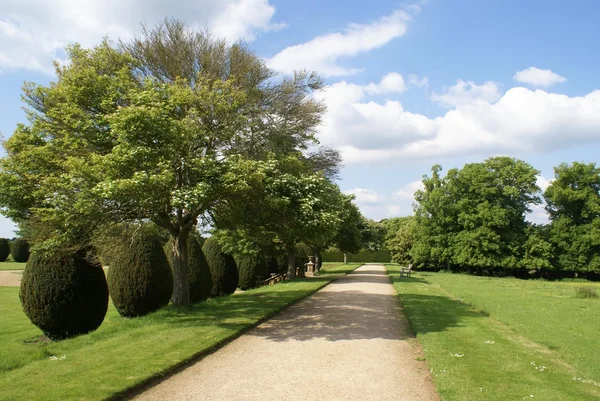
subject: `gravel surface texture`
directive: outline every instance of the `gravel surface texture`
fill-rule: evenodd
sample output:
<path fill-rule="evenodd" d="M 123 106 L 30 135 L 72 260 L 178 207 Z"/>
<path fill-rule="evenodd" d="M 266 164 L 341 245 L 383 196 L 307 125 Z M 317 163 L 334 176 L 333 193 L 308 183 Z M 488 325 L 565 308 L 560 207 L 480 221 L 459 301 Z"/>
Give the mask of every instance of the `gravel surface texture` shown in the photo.
<path fill-rule="evenodd" d="M 264 401 L 295 400 L 355 400 L 434 401 L 438 400 L 426 363 L 420 360 L 418 345 L 398 304 L 396 295 L 383 265 L 366 265 L 343 277 L 213 353 L 137 396 L 136 400 L 257 400 Z"/>
<path fill-rule="evenodd" d="M 0 286 L 16 286 L 16 287 L 20 286 L 23 270 L 6 270 L 4 271 L 0 271 Z"/>

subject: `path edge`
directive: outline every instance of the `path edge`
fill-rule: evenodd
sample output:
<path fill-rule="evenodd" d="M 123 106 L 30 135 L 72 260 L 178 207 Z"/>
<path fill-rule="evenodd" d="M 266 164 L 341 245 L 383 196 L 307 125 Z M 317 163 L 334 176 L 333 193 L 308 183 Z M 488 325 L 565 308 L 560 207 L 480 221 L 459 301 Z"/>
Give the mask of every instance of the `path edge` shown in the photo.
<path fill-rule="evenodd" d="M 104 399 L 106 401 L 119 401 L 131 399 L 149 389 L 159 384 L 196 363 L 202 360 L 262 324 L 309 297 L 345 276 L 352 273 L 357 269 L 365 265 L 363 264 L 358 266 L 352 271 L 334 278 L 327 283 L 302 297 L 297 299 L 266 315 L 256 322 L 220 341 L 208 348 L 198 352 L 190 357 L 181 361 L 162 371 L 154 374 L 123 390 L 119 391 Z"/>

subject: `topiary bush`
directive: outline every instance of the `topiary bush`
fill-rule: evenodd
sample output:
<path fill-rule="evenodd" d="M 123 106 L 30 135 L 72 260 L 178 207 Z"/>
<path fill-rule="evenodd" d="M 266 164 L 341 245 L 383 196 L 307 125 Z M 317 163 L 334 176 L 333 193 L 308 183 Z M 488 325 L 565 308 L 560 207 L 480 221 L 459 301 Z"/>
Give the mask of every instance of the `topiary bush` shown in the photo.
<path fill-rule="evenodd" d="M 240 289 L 245 290 L 256 287 L 257 278 L 260 277 L 264 279 L 266 275 L 266 261 L 259 256 L 239 255 L 234 258 L 236 263 L 239 274 L 239 283 L 238 285 Z"/>
<path fill-rule="evenodd" d="M 212 275 L 199 241 L 200 237 L 195 234 L 191 234 L 188 238 L 187 244 L 188 252 L 190 300 L 193 304 L 194 303 L 206 300 L 210 295 L 212 288 Z M 170 239 L 165 246 L 165 251 L 171 267 L 173 239 Z"/>
<path fill-rule="evenodd" d="M 32 323 L 41 329 L 47 337 L 56 340 L 75 336 L 96 330 L 102 323 L 106 314 L 108 306 L 108 289 L 105 275 L 99 263 L 90 261 L 84 251 L 77 252 L 58 252 L 53 254 L 39 253 L 34 253 L 25 268 L 20 289 L 20 298 L 25 313 Z"/>
<path fill-rule="evenodd" d="M 237 288 L 239 280 L 239 275 L 234 258 L 230 255 L 224 253 L 221 247 L 215 239 L 211 237 L 205 240 L 202 249 L 208 263 L 211 273 L 213 281 L 213 286 L 211 292 L 211 297 L 222 296 L 232 294 Z"/>
<path fill-rule="evenodd" d="M 30 254 L 30 249 L 28 241 L 24 239 L 20 238 L 14 241 L 12 245 L 11 253 L 13 260 L 20 263 L 24 263 L 28 261 Z"/>
<path fill-rule="evenodd" d="M 127 317 L 133 317 L 145 315 L 167 305 L 170 300 L 173 288 L 173 278 L 170 266 L 163 249 L 160 238 L 153 233 L 141 230 L 116 250 L 108 272 L 108 283 L 112 301 L 120 315 Z"/>
<path fill-rule="evenodd" d="M 584 299 L 589 298 L 598 298 L 599 296 L 595 289 L 589 286 L 579 286 L 575 288 L 575 297 L 578 298 Z"/>
<path fill-rule="evenodd" d="M 4 238 L 0 238 L 0 262 L 5 262 L 8 257 L 10 253 L 10 248 L 8 240 Z"/>

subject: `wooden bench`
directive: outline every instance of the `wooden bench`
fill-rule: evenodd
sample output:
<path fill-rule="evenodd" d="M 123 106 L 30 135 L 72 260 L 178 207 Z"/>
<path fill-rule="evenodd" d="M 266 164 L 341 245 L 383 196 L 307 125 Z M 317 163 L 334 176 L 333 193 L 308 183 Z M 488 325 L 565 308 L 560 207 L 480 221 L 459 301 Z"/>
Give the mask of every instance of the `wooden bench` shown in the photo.
<path fill-rule="evenodd" d="M 409 267 L 401 267 L 400 272 L 400 277 L 407 276 L 409 279 L 412 271 L 413 264 L 411 263 L 407 266 Z"/>

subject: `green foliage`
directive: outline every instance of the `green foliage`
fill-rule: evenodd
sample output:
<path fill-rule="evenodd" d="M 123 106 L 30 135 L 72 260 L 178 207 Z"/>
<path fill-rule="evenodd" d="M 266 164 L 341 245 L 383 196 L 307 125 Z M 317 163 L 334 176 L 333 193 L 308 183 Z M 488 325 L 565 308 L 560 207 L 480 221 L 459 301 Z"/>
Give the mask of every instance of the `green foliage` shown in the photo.
<path fill-rule="evenodd" d="M 28 241 L 22 238 L 18 238 L 13 242 L 11 250 L 11 256 L 15 262 L 24 263 L 28 261 L 30 254 L 30 247 Z"/>
<path fill-rule="evenodd" d="M 112 301 L 116 309 L 122 316 L 129 317 L 143 316 L 168 304 L 173 290 L 173 278 L 169 264 L 164 252 L 160 239 L 152 233 L 142 229 L 132 235 L 131 239 L 119 247 L 117 253 L 112 261 L 108 273 L 108 282 Z"/>
<path fill-rule="evenodd" d="M 210 237 L 205 240 L 202 249 L 208 263 L 211 272 L 213 284 L 211 292 L 211 297 L 216 297 L 225 295 L 229 295 L 235 292 L 239 282 L 239 273 L 234 258 L 230 255 L 223 252 L 222 248 L 216 239 Z"/>
<path fill-rule="evenodd" d="M 193 303 L 204 301 L 209 298 L 212 288 L 212 275 L 202 249 L 202 245 L 205 240 L 193 232 L 189 236 L 187 242 L 189 277 L 189 285 L 190 301 Z M 165 253 L 172 268 L 173 239 L 171 237 L 164 247 Z"/>
<path fill-rule="evenodd" d="M 388 250 L 384 250 L 372 251 L 364 250 L 354 254 L 347 254 L 347 262 L 352 263 L 391 263 L 392 253 Z M 339 250 L 332 248 L 322 253 L 323 262 L 344 262 L 344 253 Z"/>
<path fill-rule="evenodd" d="M 385 225 L 363 217 L 362 230 L 362 237 L 361 241 L 363 249 L 371 251 L 375 251 L 383 249 L 385 242 L 387 231 Z"/>
<path fill-rule="evenodd" d="M 528 226 L 526 231 L 527 239 L 524 245 L 524 254 L 520 264 L 526 269 L 547 270 L 551 270 L 555 268 L 552 262 L 555 257 L 555 250 L 553 245 L 550 241 L 550 233 L 547 226 L 539 225 Z"/>
<path fill-rule="evenodd" d="M 83 251 L 77 252 L 56 252 L 52 254 L 37 252 L 33 254 L 25 270 L 21 284 L 20 297 L 25 313 L 32 323 L 40 328 L 46 336 L 55 340 L 80 335 L 97 329 L 101 324 L 106 314 L 108 306 L 108 290 L 105 275 L 99 263 L 91 262 Z"/>
<path fill-rule="evenodd" d="M 365 221 L 356 205 L 352 202 L 353 198 L 349 197 L 344 200 L 342 220 L 340 226 L 336 235 L 332 241 L 338 249 L 345 253 L 358 253 L 363 246 L 363 242 L 364 232 L 366 228 Z"/>
<path fill-rule="evenodd" d="M 389 238 L 386 242 L 392 254 L 392 262 L 399 263 L 405 265 L 412 261 L 411 252 L 414 242 L 415 232 L 417 228 L 415 218 L 411 216 L 409 217 L 402 217 L 388 220 L 388 221 L 393 220 L 393 227 L 388 226 L 388 234 L 393 228 L 395 231 L 395 235 Z"/>
<path fill-rule="evenodd" d="M 536 177 L 539 172 L 523 161 L 506 157 L 494 157 L 479 163 L 466 164 L 463 168 L 450 170 L 444 178 L 440 177 L 441 166 L 433 166 L 431 177 L 425 176 L 423 180 L 424 189 L 416 192 L 415 214 L 417 227 L 411 257 L 418 265 L 433 268 L 458 266 L 463 269 L 479 272 L 483 269 L 494 271 L 513 268 L 517 266 L 523 254 L 523 248 L 527 238 L 525 216 L 530 210 L 530 206 L 542 202 L 537 195 L 539 188 L 536 184 Z"/>
<path fill-rule="evenodd" d="M 239 255 L 234 258 L 236 263 L 239 274 L 239 283 L 238 285 L 241 290 L 247 290 L 255 287 L 257 280 L 259 276 L 262 280 L 266 279 L 266 263 L 264 259 L 258 256 L 252 255 Z"/>
<path fill-rule="evenodd" d="M 8 240 L 4 238 L 0 238 L 0 262 L 5 262 L 8 257 L 10 253 L 10 248 Z"/>
<path fill-rule="evenodd" d="M 575 162 L 571 165 L 563 164 L 555 168 L 555 178 L 545 192 L 546 208 L 551 217 L 550 239 L 557 249 L 557 267 L 562 270 L 586 272 L 600 272 L 600 170 L 594 163 L 586 164 Z"/>
<path fill-rule="evenodd" d="M 589 298 L 598 298 L 599 296 L 597 291 L 593 288 L 589 286 L 579 286 L 575 288 L 575 297 L 578 298 L 584 299 Z"/>
<path fill-rule="evenodd" d="M 4 214 L 20 223 L 26 220 L 36 235 L 36 244 L 49 250 L 58 245 L 88 244 L 98 226 L 119 222 L 152 221 L 178 239 L 177 244 L 183 243 L 200 216 L 214 211 L 217 206 L 242 197 L 262 176 L 262 167 L 269 154 L 297 154 L 315 142 L 315 134 L 325 108 L 311 93 L 324 85 L 317 75 L 301 71 L 289 76 L 273 79 L 276 74 L 265 66 L 264 61 L 245 46 L 214 39 L 206 32 L 194 32 L 180 21 L 166 20 L 153 29 L 144 29 L 142 36 L 114 48 L 108 40 L 91 50 L 75 45 L 67 49 L 68 62 L 57 68 L 57 81 L 47 86 L 26 84 L 23 96 L 27 106 L 28 125 L 18 125 L 15 132 L 4 144 L 7 155 L 0 162 L 0 205 Z M 178 251 L 175 255 L 174 302 L 178 305 L 189 305 L 187 266 Z"/>

